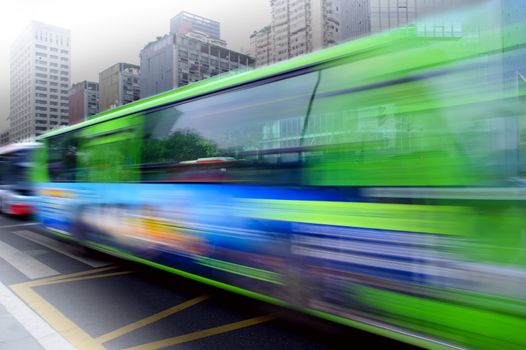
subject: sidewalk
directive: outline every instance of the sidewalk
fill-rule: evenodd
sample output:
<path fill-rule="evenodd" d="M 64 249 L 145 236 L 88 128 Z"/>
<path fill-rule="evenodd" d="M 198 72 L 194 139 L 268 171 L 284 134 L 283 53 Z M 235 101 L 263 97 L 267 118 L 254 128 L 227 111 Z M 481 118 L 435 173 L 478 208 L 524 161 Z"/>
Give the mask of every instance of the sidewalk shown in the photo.
<path fill-rule="evenodd" d="M 61 336 L 38 315 L 21 300 L 6 286 L 0 282 L 0 350 L 74 350 L 74 347 Z"/>
<path fill-rule="evenodd" d="M 21 349 L 28 350 L 42 350 L 43 348 L 31 335 L 5 308 L 3 305 L 0 305 L 0 350 L 17 350 Z"/>

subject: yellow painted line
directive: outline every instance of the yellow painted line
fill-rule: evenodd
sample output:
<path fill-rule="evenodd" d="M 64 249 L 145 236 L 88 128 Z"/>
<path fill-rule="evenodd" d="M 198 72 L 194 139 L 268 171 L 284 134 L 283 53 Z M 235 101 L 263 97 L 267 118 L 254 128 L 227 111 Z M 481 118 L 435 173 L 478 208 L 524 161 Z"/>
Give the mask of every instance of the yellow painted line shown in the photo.
<path fill-rule="evenodd" d="M 122 272 L 117 272 L 105 274 L 101 274 L 84 276 L 73 278 L 68 278 L 50 281 L 44 282 L 37 285 L 35 286 L 41 286 L 53 284 L 67 283 L 77 281 L 102 278 L 117 276 L 121 275 L 130 274 L 134 272 L 132 271 L 120 271 Z"/>
<path fill-rule="evenodd" d="M 37 293 L 29 287 L 20 284 L 11 286 L 11 289 L 29 305 L 50 325 L 77 349 L 82 350 L 106 350 L 103 346 L 97 342 L 90 336 Z"/>
<path fill-rule="evenodd" d="M 224 325 L 210 328 L 167 339 L 149 343 L 125 349 L 128 350 L 154 350 L 200 339 L 220 334 L 255 325 L 276 319 L 276 317 L 272 315 L 266 315 Z"/>
<path fill-rule="evenodd" d="M 56 281 L 64 279 L 69 279 L 74 277 L 78 277 L 82 276 L 95 274 L 101 272 L 119 268 L 117 266 L 113 265 L 101 268 L 93 269 L 76 273 L 64 275 L 55 276 L 47 278 L 32 280 L 18 284 L 18 285 L 22 285 L 30 287 L 39 285 L 44 284 L 51 281 Z"/>
<path fill-rule="evenodd" d="M 102 274 L 100 272 L 108 271 L 118 268 L 118 266 L 110 266 L 71 274 L 57 276 L 11 285 L 10 288 L 48 323 L 52 327 L 64 338 L 72 344 L 76 348 L 80 350 L 103 350 L 106 348 L 85 332 L 56 308 L 37 293 L 32 288 L 46 285 L 64 283 L 82 280 L 114 276 L 132 273 L 132 271 L 125 271 Z"/>
<path fill-rule="evenodd" d="M 210 297 L 207 295 L 203 295 L 187 301 L 170 308 L 163 311 L 140 320 L 130 324 L 117 329 L 113 331 L 95 338 L 99 343 L 104 343 L 119 337 L 140 328 L 183 310 L 203 301 Z"/>

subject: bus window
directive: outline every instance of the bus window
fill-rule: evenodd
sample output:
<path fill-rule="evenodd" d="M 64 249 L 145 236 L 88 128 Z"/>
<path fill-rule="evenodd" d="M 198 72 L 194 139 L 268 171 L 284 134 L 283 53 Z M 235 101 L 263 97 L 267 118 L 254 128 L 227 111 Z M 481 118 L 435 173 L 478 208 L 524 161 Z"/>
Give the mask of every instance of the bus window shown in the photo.
<path fill-rule="evenodd" d="M 78 131 L 60 135 L 47 140 L 48 146 L 48 170 L 51 182 L 74 182 L 78 179 L 76 178 L 77 168 L 77 157 L 79 142 L 78 135 Z"/>
<path fill-rule="evenodd" d="M 484 185 L 501 176 L 497 173 L 507 168 L 503 165 L 504 153 L 499 154 L 494 151 L 506 136 L 503 118 L 494 118 L 491 113 L 480 113 L 500 108 L 498 99 L 493 102 L 500 93 L 489 84 L 480 84 L 480 66 L 463 62 L 460 70 L 458 64 L 448 64 L 432 74 L 425 74 L 421 70 L 394 72 L 403 75 L 407 79 L 394 79 L 377 86 L 368 82 L 358 85 L 352 74 L 364 70 L 373 63 L 359 61 L 323 69 L 304 138 L 304 144 L 318 150 L 313 156 L 305 173 L 305 182 L 314 185 L 349 186 L 397 186 Z M 494 94 L 484 102 L 473 98 L 486 95 Z"/>
<path fill-rule="evenodd" d="M 80 166 L 87 169 L 83 173 L 84 181 L 89 182 L 134 182 L 138 180 L 138 154 L 140 146 L 140 137 L 139 132 L 142 119 L 141 115 L 128 116 L 130 117 L 119 118 L 105 123 L 93 125 L 82 130 Z"/>
<path fill-rule="evenodd" d="M 211 96 L 182 104 L 146 115 L 145 120 L 142 159 L 144 181 L 204 181 L 296 183 L 301 160 L 300 138 L 304 120 L 317 81 L 317 73 L 309 73 L 299 76 Z"/>

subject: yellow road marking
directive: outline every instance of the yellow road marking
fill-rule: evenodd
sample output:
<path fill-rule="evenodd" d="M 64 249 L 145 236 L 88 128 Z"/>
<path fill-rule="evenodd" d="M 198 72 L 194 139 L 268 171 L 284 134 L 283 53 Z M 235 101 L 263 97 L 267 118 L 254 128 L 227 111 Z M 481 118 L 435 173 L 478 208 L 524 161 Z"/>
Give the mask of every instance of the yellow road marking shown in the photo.
<path fill-rule="evenodd" d="M 31 286 L 38 286 L 47 283 L 51 281 L 56 281 L 65 279 L 69 279 L 74 277 L 78 277 L 86 275 L 92 275 L 101 272 L 118 268 L 118 266 L 114 265 L 90 270 L 64 275 L 60 275 L 36 280 L 32 280 L 18 284 L 18 285 L 22 285 L 30 287 Z"/>
<path fill-rule="evenodd" d="M 207 299 L 209 295 L 203 295 L 192 299 L 153 315 L 95 338 L 93 338 L 51 304 L 38 294 L 33 288 L 40 286 L 115 276 L 132 273 L 132 271 L 124 271 L 101 274 L 99 273 L 118 268 L 117 266 L 109 266 L 71 274 L 55 276 L 12 285 L 9 287 L 31 307 L 51 326 L 76 348 L 80 350 L 105 350 L 103 343 L 155 322 L 174 313 L 181 311 Z M 266 315 L 224 325 L 210 328 L 130 348 L 127 350 L 152 350 L 183 343 L 251 326 L 273 320 L 276 316 Z"/>
<path fill-rule="evenodd" d="M 11 289 L 17 294 L 43 318 L 49 324 L 77 349 L 82 350 L 88 350 L 92 349 L 97 350 L 104 350 L 105 348 L 91 337 L 73 322 L 65 316 L 30 287 L 21 284 L 11 286 Z"/>
<path fill-rule="evenodd" d="M 99 343 L 104 343 L 119 337 L 140 328 L 183 310 L 203 301 L 210 297 L 207 295 L 203 295 L 187 301 L 170 308 L 163 311 L 140 320 L 130 324 L 117 329 L 113 331 L 95 338 Z"/>
<path fill-rule="evenodd" d="M 37 285 L 38 286 L 48 285 L 53 284 L 67 283 L 70 282 L 86 280 L 93 279 L 109 277 L 122 275 L 129 274 L 133 273 L 133 271 L 120 271 L 122 272 L 117 272 L 105 274 L 92 275 L 73 278 L 66 278 L 58 280 L 44 282 Z"/>
<path fill-rule="evenodd" d="M 32 288 L 46 285 L 63 283 L 96 278 L 101 278 L 126 274 L 131 273 L 131 271 L 127 271 L 102 274 L 98 273 L 118 268 L 117 266 L 110 266 L 71 274 L 57 276 L 30 281 L 9 286 L 11 289 L 46 321 L 51 326 L 58 332 L 76 348 L 80 350 L 88 350 L 92 349 L 99 350 L 105 350 L 103 346 L 63 314 L 56 308 L 37 293 Z"/>
<path fill-rule="evenodd" d="M 166 339 L 137 346 L 126 349 L 127 350 L 154 350 L 187 342 L 235 330 L 270 321 L 277 317 L 270 315 L 266 315 L 224 325 L 210 328 L 194 332 L 171 338 Z"/>

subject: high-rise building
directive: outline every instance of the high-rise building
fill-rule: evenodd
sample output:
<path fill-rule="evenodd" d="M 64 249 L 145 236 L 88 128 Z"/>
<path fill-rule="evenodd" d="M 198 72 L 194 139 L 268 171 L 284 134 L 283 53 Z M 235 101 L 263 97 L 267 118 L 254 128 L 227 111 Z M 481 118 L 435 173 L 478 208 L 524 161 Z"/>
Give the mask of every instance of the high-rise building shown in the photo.
<path fill-rule="evenodd" d="M 10 143 L 9 132 L 9 130 L 6 130 L 0 133 L 0 145 L 6 145 Z"/>
<path fill-rule="evenodd" d="M 273 62 L 272 39 L 272 32 L 270 26 L 266 26 L 260 30 L 253 33 L 250 37 L 250 53 L 251 57 L 255 58 L 256 66 L 258 67 L 267 65 Z"/>
<path fill-rule="evenodd" d="M 160 37 L 155 41 L 149 43 L 140 51 L 140 88 L 141 98 L 147 97 L 201 80 L 236 69 L 247 68 L 253 65 L 254 61 L 251 57 L 215 44 L 216 39 L 212 39 L 191 33 L 185 35 L 171 34 Z"/>
<path fill-rule="evenodd" d="M 370 0 L 353 0 L 349 1 L 342 1 L 340 4 L 340 41 L 343 41 L 359 37 L 370 33 L 371 29 L 370 16 Z"/>
<path fill-rule="evenodd" d="M 216 21 L 203 17 L 186 12 L 183 11 L 174 17 L 170 21 L 170 34 L 176 34 L 183 35 L 191 32 L 200 33 L 214 39 L 220 39 L 220 23 Z"/>
<path fill-rule="evenodd" d="M 99 110 L 99 84 L 96 82 L 83 81 L 72 85 L 69 94 L 69 124 L 72 125 L 84 121 L 90 116 L 97 114 Z"/>
<path fill-rule="evenodd" d="M 123 105 L 138 100 L 140 97 L 140 89 L 139 84 L 140 70 L 139 66 L 127 63 L 118 63 L 110 67 L 99 73 L 99 110 L 100 112 Z"/>
<path fill-rule="evenodd" d="M 60 125 L 68 125 L 69 105 L 68 91 L 70 84 L 70 34 L 69 30 L 50 25 L 37 22 L 31 22 L 24 32 L 20 34 L 11 47 L 10 70 L 10 141 L 28 140 Z"/>
<path fill-rule="evenodd" d="M 271 0 L 272 16 L 272 49 L 274 61 L 280 61 L 316 50 L 336 43 L 339 38 L 339 28 L 340 24 L 339 15 L 339 0 Z"/>
<path fill-rule="evenodd" d="M 452 21 L 452 17 L 442 17 L 438 15 L 429 16 L 429 20 L 425 20 L 427 16 L 434 13 L 451 9 L 457 9 L 466 4 L 466 0 L 351 0 L 349 1 L 341 1 L 339 14 L 340 22 L 340 31 L 339 40 L 344 41 L 357 38 L 365 35 L 377 33 L 405 26 L 409 24 L 415 24 L 418 18 L 420 23 L 418 27 L 419 35 L 429 37 L 452 37 L 459 36 L 461 31 L 458 22 Z"/>
<path fill-rule="evenodd" d="M 370 26 L 370 32 L 375 33 L 380 32 L 395 28 L 398 28 L 407 24 L 415 22 L 418 3 L 417 5 L 418 0 L 369 0 Z"/>

